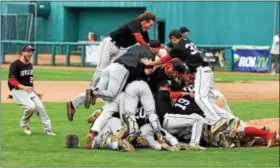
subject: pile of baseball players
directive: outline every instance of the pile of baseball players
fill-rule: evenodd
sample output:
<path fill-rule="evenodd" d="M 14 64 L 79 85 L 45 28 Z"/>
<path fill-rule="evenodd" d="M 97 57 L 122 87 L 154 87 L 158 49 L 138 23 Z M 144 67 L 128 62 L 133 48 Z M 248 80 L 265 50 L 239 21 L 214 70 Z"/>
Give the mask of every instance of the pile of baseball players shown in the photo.
<path fill-rule="evenodd" d="M 264 129 L 260 129 L 248 126 L 232 113 L 223 94 L 213 87 L 213 72 L 206 62 L 204 62 L 200 52 L 190 40 L 182 35 L 186 35 L 189 30 L 184 27 L 179 30 L 175 29 L 169 33 L 170 44 L 166 47 L 156 40 L 150 40 L 147 32 L 153 25 L 156 20 L 155 14 L 146 11 L 136 19 L 121 26 L 104 39 L 100 45 L 100 56 L 94 76 L 88 89 L 67 103 L 67 114 L 69 121 L 73 120 L 76 109 L 82 104 L 87 108 L 96 103 L 96 99 L 100 98 L 105 101 L 103 108 L 95 111 L 87 120 L 92 125 L 86 138 L 85 149 L 104 148 L 123 151 L 134 151 L 138 147 L 150 147 L 156 150 L 178 151 L 183 150 L 202 150 L 208 147 L 230 147 L 251 146 L 256 142 L 265 144 L 269 147 L 273 146 L 277 140 L 277 133 Z M 127 52 L 118 57 L 120 48 L 129 48 Z M 159 51 L 165 48 L 168 52 L 164 56 Z M 133 46 L 137 42 L 141 46 Z"/>

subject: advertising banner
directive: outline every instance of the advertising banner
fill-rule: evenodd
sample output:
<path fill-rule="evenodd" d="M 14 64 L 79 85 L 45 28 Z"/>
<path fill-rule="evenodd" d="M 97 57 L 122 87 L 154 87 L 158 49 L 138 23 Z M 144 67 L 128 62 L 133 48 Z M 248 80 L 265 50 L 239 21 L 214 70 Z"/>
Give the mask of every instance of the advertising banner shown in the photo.
<path fill-rule="evenodd" d="M 269 63 L 270 55 L 270 47 L 268 46 L 233 46 L 233 71 L 250 72 L 266 72 L 269 70 L 270 62 Z"/>

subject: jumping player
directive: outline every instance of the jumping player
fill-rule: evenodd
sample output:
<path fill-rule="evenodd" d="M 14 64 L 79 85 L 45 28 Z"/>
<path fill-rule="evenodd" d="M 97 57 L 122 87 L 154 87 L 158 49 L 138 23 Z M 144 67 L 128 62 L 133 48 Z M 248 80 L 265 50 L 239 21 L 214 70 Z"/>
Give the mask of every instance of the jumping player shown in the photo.
<path fill-rule="evenodd" d="M 153 61 L 145 59 L 141 59 L 143 63 L 148 66 L 153 66 L 165 63 L 173 58 L 178 58 L 182 61 L 189 67 L 189 71 L 193 74 L 195 74 L 196 79 L 195 80 L 195 101 L 204 113 L 206 116 L 206 120 L 211 123 L 212 127 L 211 132 L 214 134 L 222 130 L 227 127 L 227 121 L 223 119 L 218 115 L 208 99 L 211 90 L 213 86 L 213 73 L 211 69 L 208 65 L 203 59 L 198 49 L 194 45 L 190 43 L 182 37 L 180 31 L 175 29 L 170 32 L 169 37 L 174 45 L 174 46 L 170 52 L 170 56 L 168 55 L 163 57 L 159 60 Z"/>
<path fill-rule="evenodd" d="M 100 79 L 102 70 L 105 68 L 115 60 L 118 54 L 121 47 L 126 48 L 132 46 L 138 42 L 141 46 L 148 46 L 149 36 L 147 31 L 152 28 L 153 25 L 156 20 L 156 16 L 151 12 L 146 11 L 142 14 L 136 19 L 129 22 L 121 26 L 117 29 L 111 32 L 108 38 L 103 39 L 99 47 L 100 50 L 99 57 L 96 69 L 89 87 L 92 89 L 96 87 Z M 78 106 L 84 103 L 85 97 L 85 92 L 81 93 L 75 98 L 71 101 L 67 103 L 67 113 L 74 113 Z"/>
<path fill-rule="evenodd" d="M 22 48 L 21 53 L 19 58 L 10 65 L 8 85 L 12 96 L 14 101 L 24 109 L 24 113 L 21 119 L 20 124 L 23 130 L 26 135 L 30 135 L 31 131 L 29 127 L 29 123 L 30 119 L 34 113 L 39 116 L 44 129 L 44 134 L 54 136 L 52 135 L 57 135 L 51 131 L 51 122 L 49 117 L 40 99 L 42 95 L 37 93 L 33 87 L 34 83 L 33 66 L 30 62 L 34 49 L 31 45 L 27 45 Z"/>

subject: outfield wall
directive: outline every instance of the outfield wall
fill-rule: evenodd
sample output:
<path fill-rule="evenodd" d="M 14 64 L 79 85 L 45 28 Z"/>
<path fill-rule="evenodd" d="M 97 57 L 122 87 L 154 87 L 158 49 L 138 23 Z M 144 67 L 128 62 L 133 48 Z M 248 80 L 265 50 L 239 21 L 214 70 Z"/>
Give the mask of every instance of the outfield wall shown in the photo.
<path fill-rule="evenodd" d="M 46 18 L 37 18 L 37 35 L 35 41 L 67 41 L 74 42 L 87 40 L 87 36 L 89 31 L 95 32 L 97 39 L 104 35 L 108 35 L 108 33 L 119 25 L 133 18 L 146 9 L 154 12 L 159 20 L 165 21 L 166 25 L 165 38 L 166 40 L 170 30 L 185 25 L 191 30 L 190 37 L 196 44 L 207 45 L 270 45 L 272 40 L 272 36 L 275 30 L 279 28 L 279 21 L 278 26 L 274 23 L 275 7 L 275 2 L 145 2 L 141 1 L 135 2 L 89 2 L 85 1 L 77 2 L 72 2 L 63 1 L 59 2 L 50 2 L 50 15 Z M 8 7 L 9 2 L 2 2 L 2 13 L 15 12 L 22 13 L 25 9 L 24 8 L 18 9 L 12 7 Z M 151 37 L 155 39 L 155 30 L 150 30 Z M 278 16 L 279 14 L 279 6 L 278 8 Z"/>

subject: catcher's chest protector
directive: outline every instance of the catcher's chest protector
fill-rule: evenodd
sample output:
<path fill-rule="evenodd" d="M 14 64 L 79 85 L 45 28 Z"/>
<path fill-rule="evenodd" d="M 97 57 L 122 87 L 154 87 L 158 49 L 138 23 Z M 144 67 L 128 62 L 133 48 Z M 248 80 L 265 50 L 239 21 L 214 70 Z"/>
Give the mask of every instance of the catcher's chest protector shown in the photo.
<path fill-rule="evenodd" d="M 68 134 L 66 137 L 66 147 L 69 148 L 78 148 L 78 146 L 79 140 L 77 135 L 72 134 Z"/>

